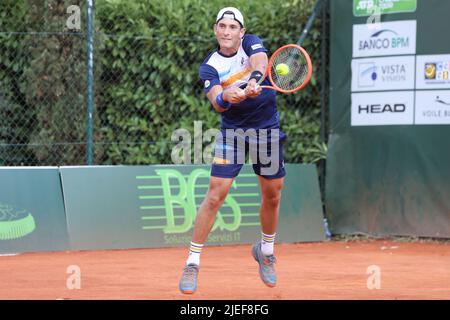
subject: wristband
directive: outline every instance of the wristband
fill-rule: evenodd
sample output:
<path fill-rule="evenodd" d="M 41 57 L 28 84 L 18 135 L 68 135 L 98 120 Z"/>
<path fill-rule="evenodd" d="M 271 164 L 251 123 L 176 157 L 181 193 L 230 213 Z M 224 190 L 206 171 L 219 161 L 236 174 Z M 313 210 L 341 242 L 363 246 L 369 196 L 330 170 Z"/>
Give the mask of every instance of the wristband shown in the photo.
<path fill-rule="evenodd" d="M 233 105 L 229 102 L 227 102 L 223 100 L 223 92 L 216 96 L 216 101 L 218 105 L 222 108 L 227 109 L 228 109 Z"/>
<path fill-rule="evenodd" d="M 249 81 L 252 79 L 255 79 L 258 84 L 260 80 L 263 76 L 263 73 L 262 73 L 259 71 L 256 70 L 252 72 L 250 76 Z"/>

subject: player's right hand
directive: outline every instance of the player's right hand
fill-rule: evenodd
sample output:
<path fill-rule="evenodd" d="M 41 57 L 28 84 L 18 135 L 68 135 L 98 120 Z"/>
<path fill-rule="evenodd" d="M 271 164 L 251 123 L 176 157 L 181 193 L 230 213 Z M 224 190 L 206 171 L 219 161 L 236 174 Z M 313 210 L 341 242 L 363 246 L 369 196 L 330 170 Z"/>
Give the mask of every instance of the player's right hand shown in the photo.
<path fill-rule="evenodd" d="M 234 104 L 239 103 L 246 99 L 247 98 L 246 94 L 244 90 L 238 87 L 233 87 L 235 88 L 232 88 L 224 90 L 223 94 L 223 98 L 224 100 Z"/>
<path fill-rule="evenodd" d="M 258 85 L 257 84 L 255 79 L 253 79 L 249 81 L 245 89 L 245 93 L 247 97 L 254 98 L 258 96 L 262 91 L 262 88 Z"/>

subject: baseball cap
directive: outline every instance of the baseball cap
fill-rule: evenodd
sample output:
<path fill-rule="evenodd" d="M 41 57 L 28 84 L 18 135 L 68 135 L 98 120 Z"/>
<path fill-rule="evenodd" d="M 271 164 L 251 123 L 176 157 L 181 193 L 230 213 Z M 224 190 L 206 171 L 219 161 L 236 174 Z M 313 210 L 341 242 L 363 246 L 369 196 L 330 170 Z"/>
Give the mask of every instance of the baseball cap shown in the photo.
<path fill-rule="evenodd" d="M 218 14 L 216 19 L 216 23 L 222 19 L 226 18 L 233 19 L 241 24 L 242 27 L 244 27 L 244 19 L 242 14 L 237 8 L 233 7 L 226 7 L 222 9 L 221 9 Z"/>

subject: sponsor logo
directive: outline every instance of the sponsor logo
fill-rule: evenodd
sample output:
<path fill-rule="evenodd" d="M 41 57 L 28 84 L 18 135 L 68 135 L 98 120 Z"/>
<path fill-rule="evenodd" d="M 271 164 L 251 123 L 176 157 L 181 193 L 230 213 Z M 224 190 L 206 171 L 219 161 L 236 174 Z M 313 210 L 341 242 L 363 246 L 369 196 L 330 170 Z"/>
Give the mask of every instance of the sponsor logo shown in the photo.
<path fill-rule="evenodd" d="M 177 234 L 183 234 L 191 230 L 194 226 L 197 210 L 200 205 L 208 185 L 208 180 L 210 176 L 210 170 L 199 168 L 188 173 L 173 169 L 156 169 L 154 175 L 137 176 L 140 206 L 142 217 L 142 230 L 161 230 L 165 235 L 165 243 L 179 243 L 190 242 L 187 234 L 187 239 L 174 237 Z M 221 241 L 239 241 L 239 231 L 246 227 L 259 228 L 259 214 L 248 210 L 250 203 L 258 209 L 260 196 L 258 185 L 253 174 L 242 174 L 234 181 L 221 209 L 217 214 L 212 231 L 229 232 L 220 234 L 227 237 Z M 247 197 L 243 198 L 241 193 L 246 193 Z M 211 238 L 219 234 L 210 234 Z"/>
<path fill-rule="evenodd" d="M 436 77 L 436 64 L 434 63 L 426 63 L 425 66 L 425 79 L 435 79 Z"/>
<path fill-rule="evenodd" d="M 367 113 L 365 114 L 374 113 L 394 112 L 398 113 L 405 112 L 407 106 L 403 103 L 387 103 L 385 104 L 370 104 L 358 105 L 358 113 Z"/>
<path fill-rule="evenodd" d="M 438 91 L 434 90 L 428 91 L 416 91 L 416 109 L 415 124 L 430 124 L 428 125 L 436 124 L 450 124 L 450 90 L 444 90 Z"/>
<path fill-rule="evenodd" d="M 363 126 L 386 125 L 400 125 L 413 124 L 414 116 L 414 112 L 413 108 L 414 104 L 414 91 L 397 91 L 395 92 L 358 93 L 352 93 L 352 114 L 351 116 L 352 126 Z"/>
<path fill-rule="evenodd" d="M 217 164 L 222 165 L 229 164 L 232 162 L 229 160 L 225 159 L 215 156 L 217 157 L 214 157 L 212 162 L 213 164 Z"/>
<path fill-rule="evenodd" d="M 378 76 L 377 71 L 377 65 L 376 67 L 374 63 L 360 63 L 359 66 L 360 71 L 358 75 L 358 83 L 359 87 L 371 87 L 375 85 L 375 82 Z"/>
<path fill-rule="evenodd" d="M 416 88 L 421 89 L 426 89 L 430 88 L 437 89 L 445 89 L 450 88 L 450 55 L 439 55 L 417 56 L 417 63 L 416 68 L 417 72 L 416 83 Z"/>
<path fill-rule="evenodd" d="M 353 25 L 353 56 L 355 57 L 402 54 L 414 54 L 416 49 L 416 21 L 396 21 L 394 22 L 390 22 L 378 23 L 379 28 L 374 30 L 367 24 Z"/>
<path fill-rule="evenodd" d="M 449 80 L 450 65 L 450 61 L 440 61 L 438 62 L 433 62 L 425 63 L 424 71 L 425 69 L 424 75 L 426 80 L 435 80 L 442 81 Z"/>
<path fill-rule="evenodd" d="M 356 59 L 352 61 L 352 91 L 365 91 L 410 89 L 414 89 L 414 70 L 415 66 L 414 61 L 414 56 L 407 56 L 405 57 L 394 57 L 371 59 Z"/>
<path fill-rule="evenodd" d="M 436 96 L 435 101 L 440 104 L 442 105 L 449 106 L 450 106 L 450 99 L 449 102 L 447 102 L 443 100 L 438 96 Z"/>
<path fill-rule="evenodd" d="M 260 44 L 256 44 L 251 46 L 252 50 L 256 50 L 262 48 L 262 45 Z"/>
<path fill-rule="evenodd" d="M 208 80 L 206 80 L 204 84 L 205 88 L 208 88 L 210 85 L 210 81 Z"/>
<path fill-rule="evenodd" d="M 368 82 L 367 78 L 373 85 L 378 78 L 378 72 L 382 71 L 381 72 L 381 79 L 384 81 L 394 82 L 397 81 L 404 81 L 406 78 L 405 73 L 406 75 L 406 69 L 405 65 L 398 65 L 400 64 L 392 65 L 385 65 L 378 67 L 373 64 L 369 67 L 363 66 L 359 79 L 360 79 L 360 82 Z M 366 65 L 365 63 L 361 65 Z"/>
<path fill-rule="evenodd" d="M 409 37 L 402 37 L 398 36 L 398 33 L 392 30 L 385 29 L 383 30 L 377 31 L 371 35 L 369 39 L 365 40 L 361 40 L 359 43 L 359 50 L 363 51 L 364 50 L 380 49 L 399 48 L 405 48 L 409 47 Z"/>
<path fill-rule="evenodd" d="M 8 204 L 0 202 L 0 240 L 13 240 L 24 237 L 27 235 L 32 233 L 36 228 L 34 217 L 26 209 L 18 208 Z"/>
<path fill-rule="evenodd" d="M 373 14 L 377 11 L 381 14 L 389 14 L 405 12 L 412 12 L 416 11 L 417 5 L 417 0 L 357 0 L 353 0 L 353 14 L 358 17 L 369 16 Z"/>

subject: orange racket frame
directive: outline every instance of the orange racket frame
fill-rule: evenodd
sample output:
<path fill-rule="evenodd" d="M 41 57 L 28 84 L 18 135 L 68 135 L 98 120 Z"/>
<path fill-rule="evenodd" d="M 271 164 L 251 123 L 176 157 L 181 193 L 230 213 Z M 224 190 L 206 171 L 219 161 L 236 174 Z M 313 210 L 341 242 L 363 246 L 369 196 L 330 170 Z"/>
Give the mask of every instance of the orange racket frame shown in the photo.
<path fill-rule="evenodd" d="M 268 66 L 265 71 L 264 78 L 268 76 L 272 86 L 261 86 L 261 88 L 266 88 L 275 90 L 284 93 L 292 93 L 302 89 L 308 84 L 312 75 L 312 63 L 309 54 L 303 48 L 298 45 L 294 44 L 289 44 L 281 47 L 275 51 L 272 55 L 269 60 Z M 280 52 L 287 48 L 296 48 L 300 50 L 306 60 L 308 71 L 307 75 L 305 79 L 301 85 L 293 89 L 287 90 L 279 87 L 275 85 L 272 78 L 272 74 L 270 71 L 272 68 L 274 59 Z"/>

